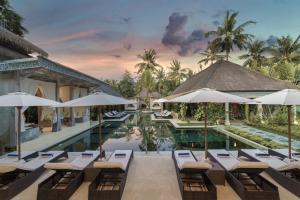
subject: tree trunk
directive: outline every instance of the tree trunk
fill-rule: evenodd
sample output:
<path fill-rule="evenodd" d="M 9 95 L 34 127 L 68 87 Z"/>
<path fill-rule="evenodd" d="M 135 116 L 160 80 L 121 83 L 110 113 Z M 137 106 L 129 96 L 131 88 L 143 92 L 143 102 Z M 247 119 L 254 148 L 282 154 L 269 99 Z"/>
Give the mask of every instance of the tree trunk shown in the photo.
<path fill-rule="evenodd" d="M 226 59 L 228 62 L 229 58 L 229 51 L 226 51 Z"/>

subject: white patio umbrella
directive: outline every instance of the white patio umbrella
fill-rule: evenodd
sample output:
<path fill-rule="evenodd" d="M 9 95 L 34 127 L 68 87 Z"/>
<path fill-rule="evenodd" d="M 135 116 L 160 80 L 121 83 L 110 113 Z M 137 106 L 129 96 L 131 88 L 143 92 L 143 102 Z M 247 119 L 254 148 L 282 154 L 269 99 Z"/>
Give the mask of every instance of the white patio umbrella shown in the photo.
<path fill-rule="evenodd" d="M 168 102 L 181 103 L 204 103 L 205 107 L 204 117 L 205 125 L 204 129 L 205 137 L 205 158 L 207 158 L 208 141 L 207 140 L 207 103 L 246 103 L 252 101 L 249 99 L 221 92 L 211 89 L 207 88 L 203 88 L 186 94 L 175 98 L 168 101 Z"/>
<path fill-rule="evenodd" d="M 260 97 L 254 100 L 262 104 L 277 105 L 286 105 L 288 109 L 288 143 L 289 159 L 291 159 L 291 107 L 294 105 L 300 105 L 300 90 L 294 89 L 285 89 L 271 94 Z"/>
<path fill-rule="evenodd" d="M 21 116 L 22 112 L 21 111 L 22 107 L 39 106 L 47 106 L 56 107 L 60 106 L 60 103 L 52 100 L 47 99 L 34 96 L 26 93 L 21 92 L 18 92 L 14 93 L 10 93 L 6 95 L 0 96 L 0 107 L 15 107 L 17 108 L 18 116 L 18 126 L 16 136 L 18 158 L 20 161 L 21 149 L 21 143 L 20 139 L 21 127 Z"/>
<path fill-rule="evenodd" d="M 66 102 L 62 104 L 62 107 L 77 107 L 94 106 L 98 106 L 99 129 L 99 141 L 100 157 L 102 157 L 102 153 L 101 136 L 102 129 L 101 128 L 102 114 L 101 112 L 102 106 L 115 105 L 122 105 L 129 104 L 133 103 L 129 100 L 119 97 L 113 96 L 103 92 L 97 92 L 89 95 Z"/>
<path fill-rule="evenodd" d="M 163 103 L 168 102 L 168 100 L 164 98 L 161 98 L 156 100 L 152 101 L 155 103 Z"/>

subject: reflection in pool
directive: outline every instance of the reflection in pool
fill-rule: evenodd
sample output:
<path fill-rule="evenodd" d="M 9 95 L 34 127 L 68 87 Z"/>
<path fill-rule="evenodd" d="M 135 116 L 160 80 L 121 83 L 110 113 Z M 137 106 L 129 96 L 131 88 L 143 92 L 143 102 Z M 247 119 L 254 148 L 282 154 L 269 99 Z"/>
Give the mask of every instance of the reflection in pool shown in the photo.
<path fill-rule="evenodd" d="M 202 130 L 190 129 L 175 129 L 170 123 L 164 122 L 165 123 L 152 122 L 149 114 L 135 113 L 130 116 L 130 118 L 123 123 L 106 123 L 104 126 L 102 136 L 103 148 L 107 151 L 112 151 L 116 149 L 132 149 L 135 151 L 169 151 L 175 149 L 181 149 L 204 150 L 204 135 Z M 88 149 L 94 150 L 98 148 L 99 144 L 99 140 L 98 127 L 86 131 L 70 139 L 50 148 L 50 149 L 55 150 L 78 151 L 82 151 Z M 231 150 L 241 148 L 250 148 L 248 145 L 229 137 L 210 128 L 208 135 L 208 145 L 210 149 L 223 148 L 229 149 Z"/>

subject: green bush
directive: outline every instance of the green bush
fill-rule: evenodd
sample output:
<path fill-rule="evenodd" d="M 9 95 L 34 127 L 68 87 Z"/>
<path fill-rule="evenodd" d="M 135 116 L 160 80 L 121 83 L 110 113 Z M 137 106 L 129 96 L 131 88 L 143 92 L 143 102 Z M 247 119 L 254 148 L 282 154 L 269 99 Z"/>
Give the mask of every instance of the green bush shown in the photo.
<path fill-rule="evenodd" d="M 229 127 L 225 127 L 225 131 L 226 130 L 232 133 L 240 136 L 244 138 L 252 141 L 267 147 L 270 148 L 282 148 L 287 146 L 288 145 L 283 145 L 273 141 L 251 133 L 246 131 L 244 131 L 234 127 L 228 126 Z"/>
<path fill-rule="evenodd" d="M 195 119 L 199 121 L 204 120 L 204 111 L 203 106 L 201 106 L 199 105 L 195 112 L 194 117 Z"/>
<path fill-rule="evenodd" d="M 178 114 L 178 118 L 183 121 L 186 121 L 187 119 L 187 105 L 183 103 L 181 104 L 180 105 L 180 109 Z"/>
<path fill-rule="evenodd" d="M 288 120 L 287 113 L 287 109 L 285 105 L 284 107 L 280 107 L 275 110 L 273 114 L 273 119 L 272 117 L 269 121 L 269 123 L 279 125 L 286 125 L 287 123 L 287 118 Z"/>
<path fill-rule="evenodd" d="M 215 124 L 219 122 L 217 121 L 224 119 L 224 115 L 225 115 L 224 111 L 223 104 L 210 104 L 210 102 L 207 106 L 207 113 L 208 121 L 209 121 Z M 199 105 L 197 109 L 194 113 L 194 119 L 198 120 L 199 121 L 204 120 L 204 105 Z"/>

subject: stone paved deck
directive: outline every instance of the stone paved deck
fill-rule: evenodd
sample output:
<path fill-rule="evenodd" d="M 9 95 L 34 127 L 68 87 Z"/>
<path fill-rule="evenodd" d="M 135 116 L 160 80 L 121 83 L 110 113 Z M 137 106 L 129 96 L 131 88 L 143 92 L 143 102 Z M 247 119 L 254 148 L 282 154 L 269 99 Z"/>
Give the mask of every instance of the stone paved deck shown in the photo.
<path fill-rule="evenodd" d="M 25 142 L 21 144 L 21 148 L 22 150 L 33 151 L 40 151 L 48 148 L 54 145 L 67 139 L 77 135 L 82 132 L 94 127 L 98 125 L 98 122 L 94 121 L 90 122 L 78 123 L 75 126 L 71 127 L 64 127 L 61 131 L 48 133 L 37 138 L 33 140 Z"/>

